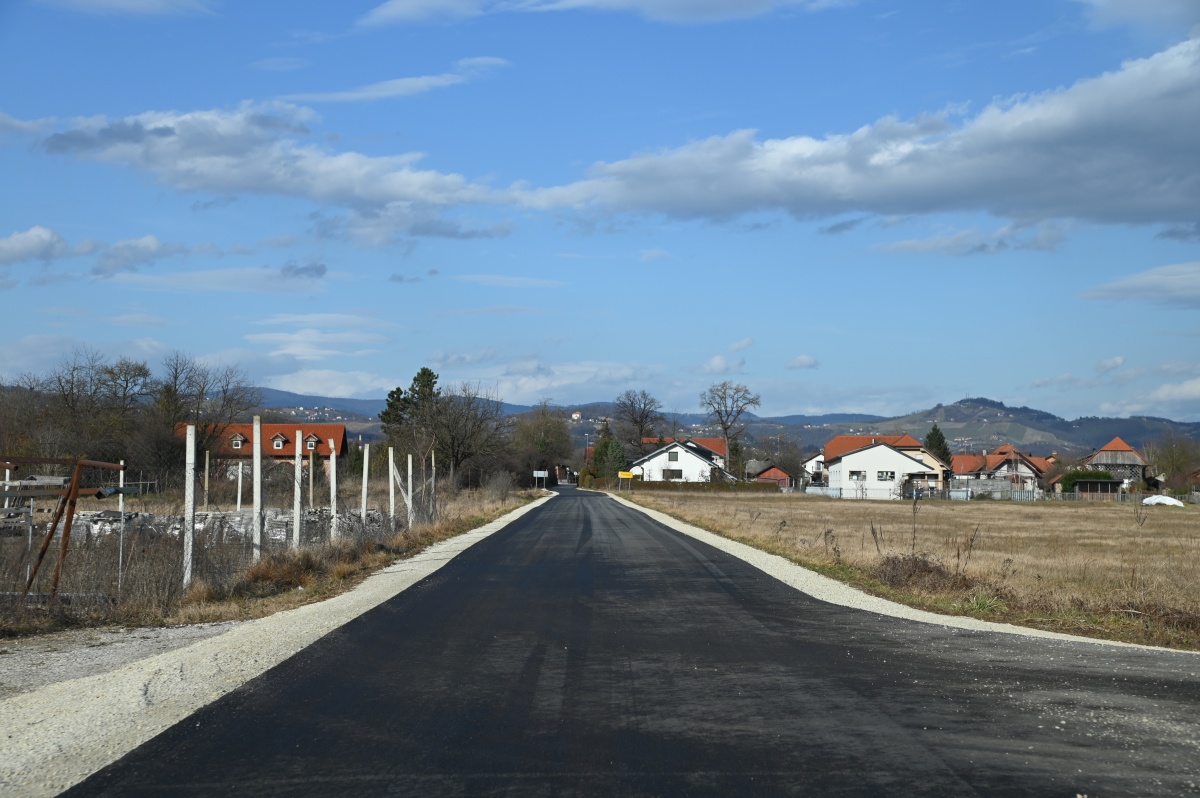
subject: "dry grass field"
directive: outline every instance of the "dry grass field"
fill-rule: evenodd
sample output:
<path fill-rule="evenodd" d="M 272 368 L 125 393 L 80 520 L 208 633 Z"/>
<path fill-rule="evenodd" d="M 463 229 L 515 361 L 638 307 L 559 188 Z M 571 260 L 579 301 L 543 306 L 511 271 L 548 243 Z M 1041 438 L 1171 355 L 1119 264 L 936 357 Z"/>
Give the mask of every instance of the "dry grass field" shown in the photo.
<path fill-rule="evenodd" d="M 924 501 L 904 501 L 849 501 L 799 495 L 666 494 L 645 491 L 622 495 L 710 531 L 783 556 L 871 592 L 926 609 L 1096 637 L 1200 650 L 1200 506 L 1180 508 L 1101 503 L 967 501 Z"/>

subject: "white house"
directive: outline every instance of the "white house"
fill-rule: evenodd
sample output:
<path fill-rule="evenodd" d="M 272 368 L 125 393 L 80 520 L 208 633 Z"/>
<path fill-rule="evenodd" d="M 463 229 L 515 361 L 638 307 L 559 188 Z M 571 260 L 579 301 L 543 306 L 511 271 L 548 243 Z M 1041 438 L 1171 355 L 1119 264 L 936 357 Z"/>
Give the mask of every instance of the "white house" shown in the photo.
<path fill-rule="evenodd" d="M 825 484 L 824 457 L 824 453 L 819 453 L 802 462 L 803 470 L 809 475 L 811 475 L 811 479 L 814 484 Z"/>
<path fill-rule="evenodd" d="M 715 474 L 728 481 L 736 481 L 734 475 L 722 468 L 720 456 L 709 449 L 690 440 L 672 442 L 633 462 L 629 470 L 646 481 L 708 482 L 712 480 Z"/>
<path fill-rule="evenodd" d="M 840 491 L 841 498 L 886 499 L 902 498 L 905 488 L 911 484 L 923 487 L 932 487 L 937 484 L 940 473 L 938 469 L 885 443 L 877 443 L 841 455 L 826 462 L 825 466 L 830 491 Z"/>

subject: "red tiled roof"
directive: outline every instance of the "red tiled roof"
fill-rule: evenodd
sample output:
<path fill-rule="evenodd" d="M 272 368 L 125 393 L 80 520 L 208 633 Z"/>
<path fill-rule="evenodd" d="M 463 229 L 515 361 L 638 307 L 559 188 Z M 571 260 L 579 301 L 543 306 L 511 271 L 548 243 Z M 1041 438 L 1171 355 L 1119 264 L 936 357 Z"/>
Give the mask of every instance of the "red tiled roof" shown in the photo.
<path fill-rule="evenodd" d="M 1134 448 L 1127 443 L 1120 437 L 1114 437 L 1114 439 L 1099 449 L 1099 451 L 1111 451 L 1136 452 Z"/>
<path fill-rule="evenodd" d="M 1000 468 L 1004 463 L 1012 461 L 1014 454 L 1041 473 L 1045 473 L 1050 468 L 1050 462 L 1045 458 L 1032 457 L 1021 452 L 1014 446 L 1010 444 L 1004 444 L 992 454 L 985 455 L 977 454 L 957 454 L 952 456 L 953 460 L 952 466 L 954 475 L 976 473 L 983 471 L 993 472 Z"/>
<path fill-rule="evenodd" d="M 339 455 L 344 455 L 346 451 L 346 427 L 341 424 L 315 424 L 301 423 L 262 424 L 262 451 L 265 456 L 276 458 L 290 458 L 295 455 L 295 430 L 301 430 L 301 437 L 305 440 L 314 435 L 318 438 L 317 448 L 313 450 L 320 457 L 326 457 L 330 455 L 329 439 L 333 439 Z M 220 457 L 252 457 L 253 424 L 230 424 L 225 430 L 215 448 L 214 454 Z M 240 449 L 234 449 L 229 442 L 236 436 L 242 436 L 246 441 Z M 283 447 L 279 449 L 274 448 L 273 438 L 283 436 Z M 310 450 L 303 446 L 301 452 L 306 455 Z"/>
<path fill-rule="evenodd" d="M 826 443 L 823 449 L 826 462 L 843 455 L 877 443 L 885 443 L 897 449 L 902 449 L 922 448 L 922 443 L 908 434 L 896 436 L 876 435 L 840 435 L 836 436 Z"/>

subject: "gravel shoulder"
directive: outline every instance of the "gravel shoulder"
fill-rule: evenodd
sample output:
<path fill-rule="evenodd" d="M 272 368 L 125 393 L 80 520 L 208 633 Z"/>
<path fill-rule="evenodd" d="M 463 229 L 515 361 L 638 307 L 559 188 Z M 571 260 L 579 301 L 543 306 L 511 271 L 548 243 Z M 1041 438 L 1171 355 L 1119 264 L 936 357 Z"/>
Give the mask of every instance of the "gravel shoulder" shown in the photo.
<path fill-rule="evenodd" d="M 553 498 L 548 495 L 476 530 L 442 542 L 374 574 L 355 589 L 336 597 L 252 621 L 152 630 L 81 630 L 16 645 L 6 642 L 2 647 L 13 652 L 0 656 L 5 693 L 0 701 L 0 794 L 14 797 L 55 795 L 117 759 L 189 715 L 273 667 L 335 629 L 384 602 L 433 573 L 463 551 Z M 41 675 L 7 675 L 26 666 L 42 671 Z"/>

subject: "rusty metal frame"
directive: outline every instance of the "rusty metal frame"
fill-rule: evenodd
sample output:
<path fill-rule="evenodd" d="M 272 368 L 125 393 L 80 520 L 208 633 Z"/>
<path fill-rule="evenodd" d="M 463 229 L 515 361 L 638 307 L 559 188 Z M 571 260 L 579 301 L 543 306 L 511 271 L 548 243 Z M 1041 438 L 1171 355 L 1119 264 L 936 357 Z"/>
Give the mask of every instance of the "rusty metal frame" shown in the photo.
<path fill-rule="evenodd" d="M 59 495 L 59 500 L 52 523 L 44 538 L 19 600 L 19 605 L 23 603 L 35 580 L 60 522 L 65 518 L 60 544 L 59 556 L 56 562 L 50 594 L 50 601 L 54 600 L 57 595 L 63 564 L 67 555 L 77 501 L 80 492 L 82 475 L 85 468 L 96 468 L 120 471 L 127 469 L 124 465 L 83 459 L 16 457 L 12 456 L 0 456 L 0 467 L 16 470 L 22 465 L 64 465 L 72 467 L 72 473 L 67 487 L 41 495 Z M 103 493 L 97 492 L 97 498 L 102 497 Z"/>

